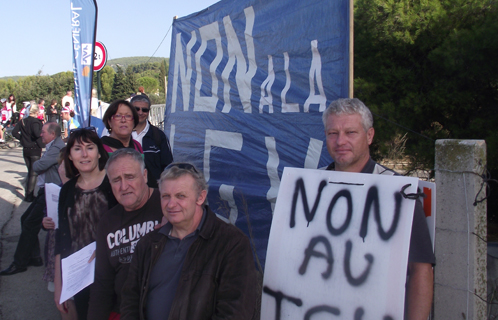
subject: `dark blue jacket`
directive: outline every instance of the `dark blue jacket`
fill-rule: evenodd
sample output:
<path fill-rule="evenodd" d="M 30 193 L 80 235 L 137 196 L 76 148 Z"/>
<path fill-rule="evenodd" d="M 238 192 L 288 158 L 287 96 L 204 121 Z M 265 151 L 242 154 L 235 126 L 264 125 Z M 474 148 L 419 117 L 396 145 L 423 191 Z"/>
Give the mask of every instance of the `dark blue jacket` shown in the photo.
<path fill-rule="evenodd" d="M 149 123 L 149 129 L 142 140 L 142 146 L 144 157 L 145 165 L 148 172 L 148 186 L 152 188 L 158 188 L 157 181 L 159 179 L 162 172 L 166 166 L 173 162 L 173 158 L 169 142 L 164 132 Z"/>

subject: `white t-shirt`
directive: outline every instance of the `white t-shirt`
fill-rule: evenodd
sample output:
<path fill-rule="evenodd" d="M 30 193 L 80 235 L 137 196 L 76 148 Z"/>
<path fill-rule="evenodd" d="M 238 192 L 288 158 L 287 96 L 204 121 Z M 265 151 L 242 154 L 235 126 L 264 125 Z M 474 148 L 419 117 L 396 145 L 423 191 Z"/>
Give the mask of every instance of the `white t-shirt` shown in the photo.
<path fill-rule="evenodd" d="M 74 101 L 72 97 L 65 95 L 62 99 L 62 107 L 64 107 L 67 101 L 68 102 L 70 103 L 69 107 L 71 111 L 74 111 Z"/>
<path fill-rule="evenodd" d="M 17 108 L 15 102 L 13 105 L 11 102 L 7 102 L 7 108 L 12 109 L 13 114 L 14 113 L 17 112 Z"/>
<path fill-rule="evenodd" d="M 146 125 L 142 131 L 141 131 L 139 135 L 134 129 L 132 132 L 132 138 L 137 141 L 142 145 L 143 138 L 148 131 L 150 127 L 149 123 L 147 120 Z"/>

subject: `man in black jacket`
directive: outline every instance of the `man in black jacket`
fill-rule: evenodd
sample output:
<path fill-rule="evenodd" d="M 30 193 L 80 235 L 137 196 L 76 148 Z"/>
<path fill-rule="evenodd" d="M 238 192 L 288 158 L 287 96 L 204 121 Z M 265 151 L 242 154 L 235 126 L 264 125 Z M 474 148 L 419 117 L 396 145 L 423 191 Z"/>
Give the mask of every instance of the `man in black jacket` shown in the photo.
<path fill-rule="evenodd" d="M 193 165 L 186 163 L 172 163 L 163 173 L 159 182 L 162 212 L 169 222 L 159 229 L 148 234 L 140 240 L 135 250 L 126 282 L 121 293 L 121 320 L 134 319 L 154 319 L 197 320 L 219 319 L 248 320 L 252 319 L 256 312 L 257 288 L 256 271 L 248 238 L 237 228 L 220 220 L 205 204 L 207 193 L 207 185 L 202 174 Z"/>
<path fill-rule="evenodd" d="M 139 122 L 132 134 L 133 139 L 137 140 L 142 146 L 146 168 L 148 173 L 148 186 L 152 188 L 158 188 L 157 181 L 165 167 L 173 161 L 170 145 L 168 139 L 163 131 L 150 124 L 148 117 L 150 110 L 151 103 L 149 99 L 146 95 L 137 95 L 132 98 L 130 102 L 137 110 L 139 117 Z"/>

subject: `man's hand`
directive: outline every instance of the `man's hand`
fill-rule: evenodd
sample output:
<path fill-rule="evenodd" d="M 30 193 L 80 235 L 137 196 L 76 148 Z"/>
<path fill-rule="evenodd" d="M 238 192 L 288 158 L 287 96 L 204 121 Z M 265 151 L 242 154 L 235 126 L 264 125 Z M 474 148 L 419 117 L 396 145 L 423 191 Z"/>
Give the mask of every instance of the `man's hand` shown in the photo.
<path fill-rule="evenodd" d="M 433 296 L 433 269 L 431 264 L 427 263 L 408 263 L 409 273 L 409 277 L 407 289 L 407 295 L 406 320 L 427 320 L 431 309 Z"/>

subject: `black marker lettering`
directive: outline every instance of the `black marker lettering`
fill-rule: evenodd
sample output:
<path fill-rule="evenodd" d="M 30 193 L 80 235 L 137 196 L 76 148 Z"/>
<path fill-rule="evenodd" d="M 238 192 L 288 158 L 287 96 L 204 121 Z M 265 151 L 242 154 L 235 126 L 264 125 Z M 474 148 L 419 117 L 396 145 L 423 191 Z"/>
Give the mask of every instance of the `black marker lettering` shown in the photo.
<path fill-rule="evenodd" d="M 344 189 L 336 193 L 329 206 L 327 213 L 326 221 L 327 227 L 330 233 L 335 236 L 342 234 L 348 227 L 352 218 L 353 207 L 351 194 L 348 190 Z M 334 207 L 337 202 L 341 197 L 345 197 L 347 201 L 347 215 L 346 219 L 341 227 L 336 229 L 332 224 L 331 217 L 332 219 L 332 212 Z"/>
<path fill-rule="evenodd" d="M 354 316 L 354 320 L 362 320 L 362 318 L 364 314 L 364 309 L 362 307 L 358 307 L 355 311 Z"/>
<path fill-rule="evenodd" d="M 328 267 L 327 265 L 327 270 L 322 273 L 322 277 L 327 280 L 331 276 L 334 262 L 331 245 L 330 244 L 326 237 L 322 236 L 318 236 L 311 239 L 308 246 L 305 250 L 305 257 L 299 269 L 299 274 L 304 275 L 306 272 L 306 270 L 311 257 L 323 258 L 327 261 Z M 319 243 L 323 243 L 326 250 L 326 254 L 314 250 L 315 246 Z"/>
<path fill-rule="evenodd" d="M 374 259 L 371 254 L 365 254 L 365 258 L 368 262 L 368 266 L 359 277 L 356 278 L 355 279 L 351 273 L 351 262 L 350 264 L 352 248 L 352 243 L 349 239 L 346 243 L 346 246 L 344 262 L 344 269 L 348 283 L 353 286 L 359 286 L 365 282 L 369 274 Z"/>
<path fill-rule="evenodd" d="M 367 235 L 369 215 L 371 210 L 372 204 L 374 205 L 374 214 L 375 220 L 377 224 L 379 237 L 383 240 L 386 241 L 392 237 L 396 230 L 399 220 L 401 210 L 401 204 L 402 198 L 399 192 L 394 194 L 395 200 L 395 208 L 394 217 L 391 226 L 387 232 L 383 230 L 380 212 L 379 199 L 378 194 L 378 190 L 376 186 L 372 186 L 368 191 L 363 214 L 359 236 L 364 240 Z"/>
<path fill-rule="evenodd" d="M 340 310 L 337 308 L 325 305 L 320 305 L 322 306 L 317 306 L 310 309 L 305 313 L 304 320 L 308 320 L 312 318 L 310 317 L 316 313 L 322 312 L 326 312 L 335 315 L 340 315 Z"/>
<path fill-rule="evenodd" d="M 281 309 L 282 301 L 284 298 L 293 303 L 298 307 L 302 306 L 302 300 L 298 298 L 291 297 L 286 295 L 280 291 L 274 291 L 266 286 L 263 287 L 263 292 L 275 298 L 276 304 L 276 309 L 275 320 L 280 320 L 281 316 Z"/>
<path fill-rule="evenodd" d="M 318 192 L 316 197 L 315 202 L 311 211 L 311 213 L 309 209 L 307 197 L 303 179 L 301 178 L 296 181 L 295 189 L 293 197 L 291 212 L 290 226 L 292 229 L 295 225 L 295 217 L 298 197 L 301 192 L 302 201 L 305 215 L 307 222 L 308 220 L 308 225 L 313 219 L 315 215 L 320 199 L 323 188 L 327 185 L 326 181 L 324 180 L 321 181 L 318 188 Z"/>

